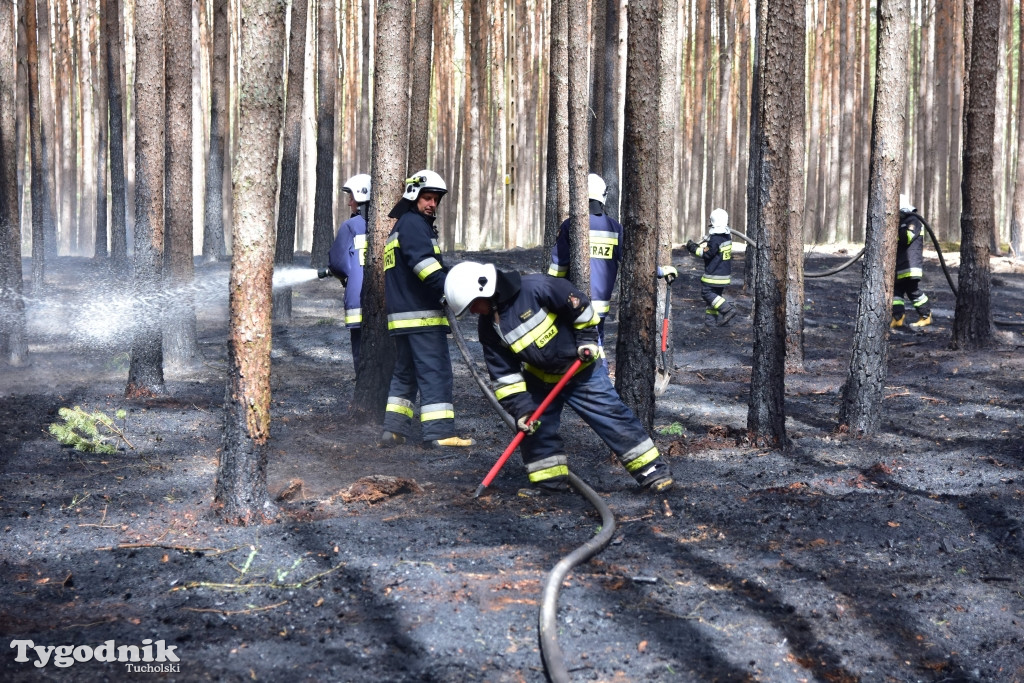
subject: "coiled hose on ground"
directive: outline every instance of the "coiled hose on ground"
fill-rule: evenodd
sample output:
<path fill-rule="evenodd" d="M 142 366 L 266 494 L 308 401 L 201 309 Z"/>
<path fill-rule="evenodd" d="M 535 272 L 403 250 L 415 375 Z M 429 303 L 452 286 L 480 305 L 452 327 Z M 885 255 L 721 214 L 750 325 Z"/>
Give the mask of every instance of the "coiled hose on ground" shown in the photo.
<path fill-rule="evenodd" d="M 542 604 L 539 616 L 539 636 L 542 656 L 549 678 L 555 683 L 567 683 L 570 679 L 558 641 L 557 610 L 558 596 L 562 582 L 570 570 L 583 563 L 606 547 L 611 540 L 615 530 L 615 519 L 610 509 L 601 497 L 581 479 L 570 472 L 568 476 L 570 483 L 601 515 L 601 531 L 591 539 L 561 559 L 549 573 L 542 595 Z M 474 379 L 493 408 L 513 431 L 517 430 L 516 421 L 502 406 L 476 367 L 457 321 L 450 308 L 446 304 L 445 309 L 456 344 Z"/>

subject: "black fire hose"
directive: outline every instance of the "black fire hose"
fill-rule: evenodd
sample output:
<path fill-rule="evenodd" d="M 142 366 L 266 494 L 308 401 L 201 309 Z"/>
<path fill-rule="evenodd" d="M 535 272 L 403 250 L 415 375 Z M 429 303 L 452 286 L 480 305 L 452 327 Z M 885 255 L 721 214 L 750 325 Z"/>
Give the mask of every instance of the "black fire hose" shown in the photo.
<path fill-rule="evenodd" d="M 550 679 L 555 683 L 567 683 L 570 679 L 557 638 L 557 603 L 559 590 L 565 577 L 571 569 L 586 561 L 608 545 L 615 531 L 615 519 L 610 509 L 602 498 L 580 478 L 570 472 L 568 478 L 570 484 L 599 512 L 602 521 L 600 533 L 561 559 L 548 576 L 542 595 L 542 605 L 539 617 L 539 635 L 542 657 Z M 474 378 L 490 404 L 511 429 L 517 430 L 516 420 L 505 411 L 491 389 L 476 368 L 456 318 L 449 307 L 445 304 L 445 310 L 457 346 Z"/>

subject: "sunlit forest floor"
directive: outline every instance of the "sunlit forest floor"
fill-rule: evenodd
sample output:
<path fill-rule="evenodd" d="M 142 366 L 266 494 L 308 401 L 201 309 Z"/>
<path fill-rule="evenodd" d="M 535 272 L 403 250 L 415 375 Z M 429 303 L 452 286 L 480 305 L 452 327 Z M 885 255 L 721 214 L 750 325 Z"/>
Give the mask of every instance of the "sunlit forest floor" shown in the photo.
<path fill-rule="evenodd" d="M 1 679 L 123 680 L 131 662 L 74 661 L 73 650 L 45 652 L 47 646 L 175 646 L 172 670 L 148 674 L 168 680 L 417 681 L 544 681 L 537 619 L 543 583 L 560 558 L 598 533 L 601 517 L 578 495 L 519 496 L 526 474 L 515 455 L 480 499 L 471 495 L 512 437 L 490 409 L 452 343 L 458 430 L 477 439 L 477 446 L 457 455 L 407 446 L 377 449 L 378 427 L 348 418 L 354 376 L 337 281 L 314 281 L 295 287 L 292 322 L 275 325 L 269 487 L 280 514 L 273 523 L 243 528 L 222 526 L 211 512 L 226 379 L 226 262 L 197 268 L 195 295 L 201 358 L 193 367 L 167 370 L 168 398 L 125 400 L 128 342 L 143 307 L 125 301 L 94 263 L 62 258 L 49 269 L 47 293 L 30 293 L 30 366 L 0 369 L 0 586 L 0 631 L 8 642 L 31 640 L 49 659 L 27 646 L 2 648 Z M 736 283 L 726 293 L 742 310 L 728 327 L 704 327 L 697 260 L 676 252 L 684 268 L 673 287 L 674 374 L 657 405 L 655 440 L 675 468 L 676 489 L 656 498 L 639 491 L 588 427 L 567 412 L 563 425 L 572 469 L 609 503 L 617 522 L 612 544 L 568 575 L 559 599 L 559 644 L 574 681 L 1024 681 L 1024 269 L 1006 259 L 993 259 L 992 304 L 999 325 L 997 345 L 978 353 L 949 349 L 954 299 L 932 253 L 923 285 L 934 303 L 935 324 L 921 332 L 892 332 L 882 433 L 853 439 L 837 425 L 839 392 L 848 368 L 861 265 L 806 283 L 805 371 L 786 377 L 788 452 L 755 449 L 744 442 L 752 347 L 751 302 Z M 81 452 L 62 446 L 47 432 L 62 407 L 109 414 L 130 443 L 113 438 L 114 453 Z M 542 269 L 547 263 L 536 249 L 471 255 L 506 268 Z M 856 252 L 811 249 L 805 266 L 811 274 L 834 267 Z M 745 255 L 738 250 L 733 282 L 741 282 Z M 479 362 L 473 324 L 461 325 Z M 613 316 L 607 329 L 612 360 L 616 327 Z"/>

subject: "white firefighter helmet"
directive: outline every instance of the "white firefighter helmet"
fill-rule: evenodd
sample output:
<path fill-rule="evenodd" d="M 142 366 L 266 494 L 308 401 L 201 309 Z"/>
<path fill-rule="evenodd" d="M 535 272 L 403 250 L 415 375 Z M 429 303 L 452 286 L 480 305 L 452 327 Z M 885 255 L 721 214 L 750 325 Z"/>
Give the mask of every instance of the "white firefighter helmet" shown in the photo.
<path fill-rule="evenodd" d="M 476 298 L 489 298 L 495 295 L 497 280 L 497 272 L 494 264 L 485 264 L 474 262 L 462 262 L 452 267 L 447 274 L 444 285 L 445 300 L 456 316 L 461 315 Z"/>
<path fill-rule="evenodd" d="M 911 213 L 916 211 L 916 208 L 911 202 L 909 195 L 905 194 L 900 194 L 899 201 L 899 211 L 906 213 Z"/>
<path fill-rule="evenodd" d="M 728 232 L 729 230 L 728 224 L 729 220 L 728 213 L 724 209 L 716 208 L 710 213 L 710 232 Z"/>
<path fill-rule="evenodd" d="M 343 185 L 342 189 L 351 194 L 353 199 L 358 203 L 365 203 L 370 199 L 371 178 L 369 174 L 358 174 L 349 178 Z"/>
<path fill-rule="evenodd" d="M 418 199 L 420 192 L 425 190 L 440 193 L 442 196 L 447 193 L 447 187 L 445 182 L 440 175 L 433 171 L 425 169 L 420 171 L 405 180 L 405 191 L 403 197 L 414 202 Z"/>
<path fill-rule="evenodd" d="M 587 183 L 588 187 L 588 199 L 599 201 L 603 206 L 607 197 L 607 189 L 606 184 L 601 177 L 592 173 L 588 175 Z"/>

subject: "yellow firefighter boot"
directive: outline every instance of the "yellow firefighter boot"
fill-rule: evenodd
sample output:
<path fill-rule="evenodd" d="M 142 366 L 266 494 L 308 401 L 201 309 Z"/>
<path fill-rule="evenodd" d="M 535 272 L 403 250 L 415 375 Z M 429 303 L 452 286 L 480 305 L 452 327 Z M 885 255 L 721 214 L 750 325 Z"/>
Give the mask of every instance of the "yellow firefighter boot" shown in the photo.
<path fill-rule="evenodd" d="M 910 324 L 910 327 L 915 328 L 922 328 L 928 326 L 932 324 L 932 317 L 931 312 L 921 318 L 915 322 Z"/>

